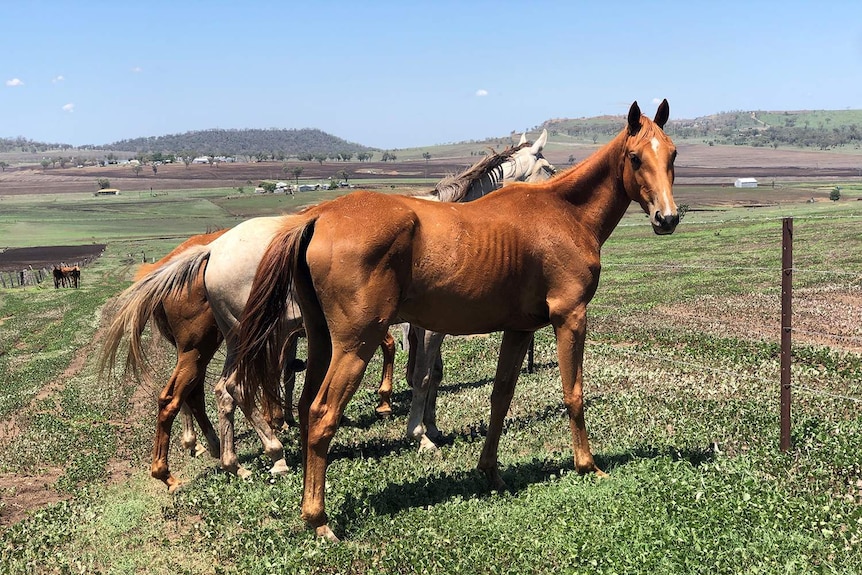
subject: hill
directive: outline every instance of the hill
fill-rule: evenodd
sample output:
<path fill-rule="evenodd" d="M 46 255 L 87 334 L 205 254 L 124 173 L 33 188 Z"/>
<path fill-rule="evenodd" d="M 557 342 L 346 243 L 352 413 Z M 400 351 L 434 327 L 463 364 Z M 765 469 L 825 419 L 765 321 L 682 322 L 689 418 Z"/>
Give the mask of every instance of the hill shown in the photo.
<path fill-rule="evenodd" d="M 319 155 L 333 160 L 348 153 L 355 157 L 380 151 L 363 145 L 347 141 L 317 129 L 215 129 L 123 140 L 100 146 L 85 146 L 78 148 L 63 144 L 37 142 L 21 137 L 0 139 L 0 164 L 4 168 L 14 164 L 38 163 L 48 158 L 52 165 L 62 162 L 89 165 L 100 162 L 111 153 L 118 159 L 142 158 L 154 160 L 156 155 L 182 155 L 233 156 L 243 160 L 284 160 L 290 158 L 310 160 Z M 809 110 L 805 111 L 731 111 L 690 119 L 671 120 L 665 128 L 675 140 L 693 144 L 743 146 L 779 149 L 858 150 L 862 144 L 862 110 Z M 551 149 L 568 150 L 573 146 L 602 144 L 618 133 L 622 116 L 549 119 L 529 132 L 533 135 L 547 127 L 551 136 Z M 502 137 L 396 150 L 400 161 L 421 159 L 427 154 L 434 158 L 472 157 L 486 152 L 488 148 L 501 149 L 516 142 L 519 135 L 512 133 Z"/>
<path fill-rule="evenodd" d="M 373 150 L 368 147 L 347 141 L 317 129 L 303 128 L 305 129 L 213 129 L 154 137 L 146 137 L 117 141 L 98 148 L 149 154 L 155 153 L 176 154 L 188 151 L 200 154 L 218 156 L 254 156 L 279 153 L 289 156 L 296 156 L 302 154 L 324 154 L 329 155 L 347 152 L 354 154 Z"/>
<path fill-rule="evenodd" d="M 675 140 L 696 140 L 709 145 L 737 145 L 778 148 L 784 146 L 825 150 L 846 147 L 859 149 L 862 141 L 862 110 L 809 110 L 805 111 L 732 111 L 691 119 L 670 120 L 665 128 Z M 611 116 L 571 119 L 554 119 L 546 121 L 538 128 L 546 128 L 554 135 L 580 140 L 604 141 L 616 134 L 619 128 L 619 118 Z"/>

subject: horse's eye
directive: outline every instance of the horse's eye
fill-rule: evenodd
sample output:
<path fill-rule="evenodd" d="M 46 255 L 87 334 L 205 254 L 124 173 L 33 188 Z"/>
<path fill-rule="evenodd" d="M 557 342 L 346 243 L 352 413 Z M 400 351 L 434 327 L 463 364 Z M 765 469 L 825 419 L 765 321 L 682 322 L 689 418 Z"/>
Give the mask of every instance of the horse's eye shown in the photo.
<path fill-rule="evenodd" d="M 675 161 L 677 157 L 677 152 L 678 151 L 674 150 L 671 156 L 670 164 L 671 163 L 672 165 Z"/>
<path fill-rule="evenodd" d="M 633 152 L 628 155 L 629 156 L 632 166 L 635 170 L 639 169 L 641 165 L 641 159 Z"/>

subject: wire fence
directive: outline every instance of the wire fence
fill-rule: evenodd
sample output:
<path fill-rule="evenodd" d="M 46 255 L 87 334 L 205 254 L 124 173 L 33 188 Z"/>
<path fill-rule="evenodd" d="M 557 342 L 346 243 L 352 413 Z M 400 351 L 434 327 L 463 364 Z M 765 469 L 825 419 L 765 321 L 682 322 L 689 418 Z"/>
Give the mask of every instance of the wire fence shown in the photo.
<path fill-rule="evenodd" d="M 792 368 L 793 355 L 792 336 L 797 335 L 807 344 L 847 350 L 851 353 L 859 353 L 862 343 L 862 313 L 857 307 L 851 308 L 851 313 L 859 314 L 855 319 L 851 317 L 845 322 L 821 321 L 830 331 L 821 330 L 811 326 L 793 327 L 791 319 L 794 297 L 792 290 L 792 275 L 801 274 L 837 279 L 828 286 L 843 290 L 862 290 L 862 271 L 839 269 L 815 269 L 797 268 L 792 265 L 793 218 L 761 218 L 760 221 L 783 221 L 782 266 L 726 266 L 678 263 L 660 266 L 663 273 L 669 270 L 730 272 L 739 273 L 769 273 L 782 278 L 782 288 L 781 315 L 775 317 L 775 339 L 780 340 L 782 351 L 781 365 L 776 365 L 774 379 L 760 375 L 728 371 L 718 366 L 690 360 L 678 361 L 664 353 L 660 357 L 635 350 L 630 346 L 618 346 L 593 341 L 589 345 L 596 345 L 648 361 L 659 361 L 664 365 L 673 365 L 684 371 L 697 370 L 736 380 L 745 379 L 767 388 L 780 389 L 782 429 L 781 447 L 784 451 L 789 445 L 790 411 L 790 391 L 855 404 L 862 404 L 862 396 L 826 390 L 799 383 Z M 642 269 L 655 270 L 655 264 L 619 263 L 606 263 L 605 268 Z M 695 321 L 703 320 L 713 323 L 720 320 L 691 315 L 689 319 Z M 725 331 L 732 331 L 732 327 L 724 326 Z M 612 306 L 600 306 L 608 309 Z"/>

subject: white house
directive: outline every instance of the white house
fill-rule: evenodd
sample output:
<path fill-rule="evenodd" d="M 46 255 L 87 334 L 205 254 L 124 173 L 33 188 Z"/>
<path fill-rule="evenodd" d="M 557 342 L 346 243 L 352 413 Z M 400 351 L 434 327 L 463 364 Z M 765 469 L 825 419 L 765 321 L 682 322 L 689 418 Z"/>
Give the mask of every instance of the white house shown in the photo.
<path fill-rule="evenodd" d="M 756 179 L 752 177 L 746 177 L 742 178 L 736 178 L 734 185 L 737 188 L 754 188 L 758 187 L 758 183 Z"/>

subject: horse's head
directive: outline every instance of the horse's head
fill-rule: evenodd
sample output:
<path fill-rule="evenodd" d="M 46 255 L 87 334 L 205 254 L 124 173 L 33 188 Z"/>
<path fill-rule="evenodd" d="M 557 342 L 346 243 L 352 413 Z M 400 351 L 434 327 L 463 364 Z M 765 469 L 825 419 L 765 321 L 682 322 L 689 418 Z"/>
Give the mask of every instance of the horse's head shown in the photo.
<path fill-rule="evenodd" d="M 541 135 L 530 147 L 522 147 L 515 152 L 510 160 L 502 165 L 503 171 L 503 179 L 506 183 L 515 181 L 532 182 L 538 182 L 546 180 L 556 172 L 556 168 L 545 159 L 541 152 L 547 142 L 547 130 L 543 130 Z M 526 144 L 526 138 L 523 134 L 519 146 Z"/>
<path fill-rule="evenodd" d="M 654 121 L 642 115 L 637 102 L 632 103 L 628 116 L 627 136 L 625 140 L 625 154 L 623 160 L 623 181 L 626 192 L 631 199 L 638 202 L 649 217 L 656 234 L 672 234 L 679 221 L 679 214 L 673 198 L 672 190 L 674 179 L 674 163 L 677 153 L 676 148 L 671 139 L 664 133 L 663 128 L 669 116 L 669 106 L 666 98 L 659 106 Z"/>

